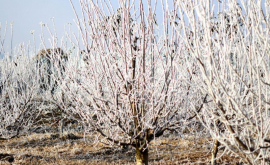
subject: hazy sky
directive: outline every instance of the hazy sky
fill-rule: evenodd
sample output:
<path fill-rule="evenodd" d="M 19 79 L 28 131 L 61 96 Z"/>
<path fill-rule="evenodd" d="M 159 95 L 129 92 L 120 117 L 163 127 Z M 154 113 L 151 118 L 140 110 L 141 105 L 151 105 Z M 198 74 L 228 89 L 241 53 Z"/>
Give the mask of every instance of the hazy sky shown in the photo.
<path fill-rule="evenodd" d="M 65 26 L 68 27 L 68 23 L 72 23 L 71 27 L 73 32 L 77 32 L 77 29 L 74 23 L 75 16 L 69 0 L 0 0 L 0 19 L 1 27 L 0 31 L 1 35 L 1 41 L 3 41 L 4 29 L 7 21 L 7 33 L 5 39 L 5 52 L 9 52 L 11 47 L 11 38 L 13 38 L 12 46 L 13 48 L 20 43 L 29 44 L 29 40 L 33 46 L 33 36 L 29 31 L 34 30 L 36 45 L 39 48 L 40 41 L 41 29 L 40 22 L 47 24 L 53 31 L 53 24 L 51 18 L 54 17 L 55 26 L 58 38 L 63 37 L 65 32 Z M 81 11 L 80 10 L 79 0 L 72 0 L 74 4 L 77 11 Z M 113 6 L 117 8 L 118 6 L 118 0 L 111 0 Z M 47 30 L 44 29 L 45 39 L 47 42 L 49 37 Z M 11 24 L 13 21 L 13 37 L 11 37 Z M 162 12 L 158 12 L 156 17 L 162 17 Z M 50 47 L 49 42 L 48 41 L 46 47 Z M 160 0 L 159 2 L 159 8 L 161 9 Z"/>
<path fill-rule="evenodd" d="M 11 44 L 11 24 L 13 21 L 13 47 L 18 44 L 24 42 L 26 45 L 29 41 L 33 42 L 33 37 L 29 31 L 34 30 L 35 34 L 35 38 L 37 42 L 37 44 L 40 39 L 41 29 L 40 22 L 47 24 L 53 29 L 52 22 L 50 18 L 54 17 L 55 24 L 58 36 L 64 36 L 64 27 L 69 23 L 73 23 L 74 30 L 76 30 L 73 20 L 75 19 L 73 11 L 71 6 L 69 0 L 0 0 L 0 10 L 1 36 L 3 41 L 4 29 L 7 21 L 7 33 L 5 39 L 5 50 L 9 51 Z M 79 10 L 79 5 L 78 0 L 74 0 L 75 7 Z"/>
<path fill-rule="evenodd" d="M 3 42 L 3 38 L 6 21 L 7 23 L 7 33 L 5 39 L 5 51 L 9 53 L 11 46 L 11 24 L 13 21 L 13 48 L 20 43 L 29 44 L 29 40 L 33 46 L 33 37 L 29 31 L 34 30 L 35 37 L 37 49 L 38 49 L 40 41 L 41 29 L 40 22 L 44 23 L 48 25 L 52 31 L 53 30 L 53 26 L 51 18 L 53 17 L 55 22 L 56 30 L 58 38 L 64 37 L 65 31 L 65 26 L 68 27 L 68 23 L 72 23 L 71 27 L 71 31 L 77 33 L 77 28 L 74 23 L 75 16 L 70 3 L 69 0 L 0 0 L 0 21 L 1 25 L 0 34 L 0 41 Z M 160 0 L 158 0 L 158 6 L 157 17 L 158 21 L 162 21 L 162 17 L 163 17 L 161 9 Z M 77 11 L 81 11 L 80 10 L 79 0 L 72 0 L 74 4 Z M 46 46 L 51 47 L 48 43 L 48 38 L 50 38 L 46 29 L 44 29 L 45 34 Z M 118 6 L 118 0 L 111 0 L 112 4 L 116 9 Z M 173 0 L 168 0 L 169 4 Z M 264 3 L 264 0 L 261 2 Z"/>

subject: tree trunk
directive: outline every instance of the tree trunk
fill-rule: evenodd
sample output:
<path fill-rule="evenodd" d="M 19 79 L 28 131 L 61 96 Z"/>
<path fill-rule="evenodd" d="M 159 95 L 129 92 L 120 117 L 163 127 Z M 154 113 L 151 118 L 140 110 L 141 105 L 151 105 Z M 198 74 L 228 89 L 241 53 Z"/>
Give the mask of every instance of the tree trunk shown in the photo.
<path fill-rule="evenodd" d="M 142 150 L 141 148 L 140 150 L 138 146 L 136 149 L 136 155 L 135 153 L 136 159 L 136 164 L 139 165 L 148 165 L 148 149 Z"/>
<path fill-rule="evenodd" d="M 218 140 L 216 139 L 215 138 L 214 145 L 212 151 L 211 165 L 216 165 L 216 157 L 218 152 L 218 148 L 220 144 Z"/>
<path fill-rule="evenodd" d="M 64 119 L 62 118 L 59 122 L 58 128 L 59 126 L 58 130 L 59 129 L 60 138 L 62 138 L 64 133 Z M 63 118 L 63 115 L 62 116 Z"/>

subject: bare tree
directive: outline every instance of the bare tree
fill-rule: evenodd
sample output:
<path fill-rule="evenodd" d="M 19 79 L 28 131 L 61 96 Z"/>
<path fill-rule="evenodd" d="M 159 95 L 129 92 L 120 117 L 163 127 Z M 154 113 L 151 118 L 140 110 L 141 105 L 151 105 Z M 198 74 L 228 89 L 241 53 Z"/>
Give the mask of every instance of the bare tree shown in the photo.
<path fill-rule="evenodd" d="M 65 67 L 68 60 L 68 55 L 64 53 L 64 51 L 60 48 L 54 48 L 50 49 L 43 49 L 39 51 L 35 58 L 36 58 L 36 68 L 38 72 L 38 80 L 40 84 L 40 88 L 41 92 L 48 90 L 53 94 L 55 91 L 57 87 L 57 78 L 60 77 L 64 76 Z"/>
<path fill-rule="evenodd" d="M 34 58 L 36 66 L 37 82 L 38 80 L 39 86 L 37 100 L 43 103 L 39 105 L 39 110 L 42 112 L 37 121 L 38 129 L 42 125 L 46 125 L 51 127 L 55 127 L 55 125 L 58 125 L 60 137 L 63 137 L 64 129 L 64 125 L 65 125 L 71 122 L 79 122 L 76 120 L 80 120 L 76 115 L 66 114 L 64 110 L 65 107 L 72 106 L 70 103 L 66 102 L 65 96 L 65 92 L 60 89 L 59 86 L 62 82 L 61 80 L 65 78 L 65 71 L 68 64 L 69 56 L 71 56 L 67 54 L 60 48 L 51 48 L 49 49 L 44 49 L 40 50 L 38 54 Z M 73 61 L 78 60 L 76 59 L 72 59 Z"/>
<path fill-rule="evenodd" d="M 35 97 L 36 97 L 38 84 L 35 80 L 35 74 L 33 64 L 25 55 L 23 49 L 21 50 L 22 56 L 17 56 L 13 59 L 5 58 L 0 61 L 0 115 L 1 119 L 0 128 L 0 132 L 1 140 L 17 137 L 22 130 L 29 130 L 32 124 L 36 117 L 37 112 L 36 110 L 37 106 L 34 101 Z"/>
<path fill-rule="evenodd" d="M 269 72 L 270 68 L 269 53 L 269 12 L 269 5 L 263 4 L 259 1 L 243 1 L 239 4 L 235 1 L 228 1 L 224 2 L 214 1 L 178 1 L 177 3 L 183 29 L 183 31 L 178 30 L 178 34 L 182 35 L 187 47 L 186 52 L 186 57 L 191 61 L 195 62 L 198 67 L 197 74 L 193 78 L 194 82 L 201 91 L 209 95 L 208 102 L 204 107 L 199 115 L 199 118 L 215 140 L 215 145 L 212 162 L 214 165 L 219 144 L 225 146 L 225 150 L 234 153 L 249 164 L 264 164 L 270 161 L 269 144 L 270 133 L 269 126 L 270 122 L 269 113 Z M 219 12 L 215 13 L 216 8 L 219 8 Z M 194 63 L 190 62 L 190 68 Z M 261 10 L 265 7 L 265 11 Z"/>
<path fill-rule="evenodd" d="M 148 143 L 157 137 L 162 136 L 166 130 L 175 130 L 181 123 L 178 114 L 184 114 L 187 108 L 188 94 L 189 85 L 185 85 L 190 79 L 183 61 L 181 61 L 181 47 L 179 39 L 174 35 L 176 26 L 171 24 L 167 18 L 171 14 L 175 16 L 176 13 L 169 11 L 168 4 L 162 4 L 162 9 L 164 16 L 163 25 L 159 27 L 164 29 L 162 34 L 157 33 L 158 29 L 156 19 L 156 13 L 157 2 L 151 5 L 151 1 L 145 2 L 141 0 L 137 3 L 128 1 L 118 1 L 119 7 L 115 13 L 110 1 L 97 2 L 80 0 L 83 19 L 78 18 L 76 22 L 80 30 L 84 45 L 86 49 L 84 60 L 88 66 L 78 71 L 72 64 L 66 71 L 66 77 L 61 85 L 61 87 L 70 102 L 74 105 L 65 109 L 68 111 L 79 114 L 85 123 L 85 129 L 97 135 L 99 141 L 111 145 L 131 146 L 135 148 L 135 153 L 137 164 L 148 164 Z"/>

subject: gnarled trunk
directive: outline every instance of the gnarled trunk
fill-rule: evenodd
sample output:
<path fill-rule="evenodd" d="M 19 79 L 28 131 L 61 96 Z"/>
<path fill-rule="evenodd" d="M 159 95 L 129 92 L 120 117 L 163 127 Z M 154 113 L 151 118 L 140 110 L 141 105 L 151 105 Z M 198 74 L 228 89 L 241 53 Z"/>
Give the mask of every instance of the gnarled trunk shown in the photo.
<path fill-rule="evenodd" d="M 215 138 L 214 145 L 212 151 L 211 165 L 216 165 L 216 157 L 218 152 L 218 148 L 220 144 L 218 140 L 216 139 Z"/>
<path fill-rule="evenodd" d="M 136 147 L 136 155 L 135 153 L 136 159 L 136 164 L 139 165 L 148 165 L 148 149 L 143 149 L 145 150 L 138 148 L 140 147 Z"/>

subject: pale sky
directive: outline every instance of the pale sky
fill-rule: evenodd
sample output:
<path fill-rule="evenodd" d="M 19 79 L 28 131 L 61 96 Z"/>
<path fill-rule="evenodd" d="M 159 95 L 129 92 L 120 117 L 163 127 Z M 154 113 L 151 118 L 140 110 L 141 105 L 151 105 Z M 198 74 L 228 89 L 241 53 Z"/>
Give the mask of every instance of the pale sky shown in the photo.
<path fill-rule="evenodd" d="M 13 48 L 20 43 L 24 42 L 26 45 L 29 41 L 33 42 L 33 37 L 29 31 L 34 30 L 36 43 L 38 44 L 40 40 L 41 29 L 40 22 L 47 24 L 53 29 L 52 21 L 50 18 L 54 17 L 55 24 L 58 37 L 64 35 L 64 27 L 69 23 L 73 23 L 73 30 L 76 31 L 76 28 L 73 22 L 75 18 L 72 8 L 70 4 L 69 0 L 0 0 L 0 9 L 1 37 L 1 41 L 3 41 L 4 29 L 7 21 L 7 33 L 5 39 L 5 51 L 10 51 L 11 43 L 11 24 L 13 21 Z M 76 8 L 80 10 L 78 0 L 73 0 Z"/>
<path fill-rule="evenodd" d="M 54 18 L 55 25 L 58 38 L 64 37 L 65 31 L 65 26 L 68 27 L 68 23 L 72 23 L 71 27 L 71 31 L 75 33 L 78 32 L 73 20 L 75 19 L 75 16 L 69 0 L 0 0 L 0 21 L 1 25 L 0 34 L 0 42 L 3 42 L 3 38 L 6 21 L 7 23 L 7 33 L 4 42 L 5 48 L 4 52 L 10 52 L 11 44 L 11 24 L 13 21 L 13 39 L 12 46 L 13 48 L 20 43 L 28 44 L 30 41 L 33 47 L 33 35 L 31 35 L 30 31 L 34 30 L 36 44 L 37 50 L 41 42 L 40 41 L 41 29 L 40 22 L 47 24 L 53 31 L 53 26 L 51 18 Z M 160 0 L 158 0 L 158 11 L 156 12 L 158 21 L 162 21 L 162 17 L 163 17 L 161 9 Z M 80 9 L 79 0 L 72 0 L 78 13 L 80 13 Z M 44 37 L 46 41 L 47 47 L 50 47 L 48 40 L 50 38 L 46 29 L 44 29 L 45 35 Z M 118 7 L 118 0 L 111 0 L 113 6 L 116 8 Z M 172 3 L 172 0 L 168 0 L 169 3 Z M 262 0 L 262 4 L 263 4 L 265 0 Z M 150 2 L 155 2 L 154 0 Z M 163 0 L 164 2 L 167 0 Z M 1 55 L 1 49 L 0 52 Z"/>
<path fill-rule="evenodd" d="M 74 23 L 75 16 L 69 0 L 0 0 L 0 21 L 1 25 L 0 34 L 0 41 L 3 42 L 3 38 L 5 26 L 7 21 L 7 33 L 4 42 L 5 48 L 4 52 L 10 52 L 11 44 L 11 37 L 12 39 L 12 48 L 13 48 L 21 43 L 27 44 L 32 43 L 29 45 L 33 45 L 33 35 L 31 35 L 30 31 L 34 30 L 36 46 L 38 50 L 40 44 L 40 40 L 41 30 L 40 22 L 47 24 L 53 32 L 53 24 L 51 18 L 53 17 L 55 22 L 56 30 L 58 38 L 64 37 L 65 31 L 65 26 L 68 27 L 68 23 L 72 23 L 71 27 L 71 31 L 75 33 L 78 32 L 76 27 Z M 80 9 L 79 0 L 72 0 L 77 11 L 80 13 Z M 47 41 L 49 37 L 46 29 L 44 29 L 44 37 L 47 42 L 47 47 L 50 47 L 49 42 Z M 118 9 L 118 0 L 111 0 L 112 5 Z M 13 38 L 11 35 L 11 24 L 13 21 Z M 157 12 L 157 17 L 162 17 L 162 12 Z M 161 10 L 160 1 L 158 0 L 158 5 Z"/>

